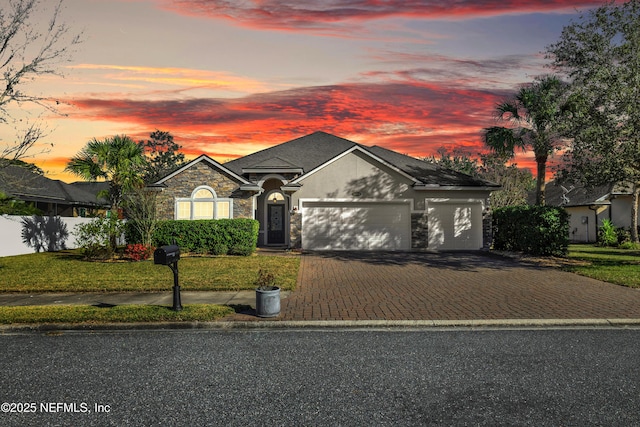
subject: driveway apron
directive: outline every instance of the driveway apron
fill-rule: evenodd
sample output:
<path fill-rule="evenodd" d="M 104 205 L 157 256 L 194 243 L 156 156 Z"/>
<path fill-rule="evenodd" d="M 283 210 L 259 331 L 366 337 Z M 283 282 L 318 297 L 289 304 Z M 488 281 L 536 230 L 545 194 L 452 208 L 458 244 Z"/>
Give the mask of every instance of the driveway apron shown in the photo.
<path fill-rule="evenodd" d="M 484 253 L 423 253 L 321 252 L 302 255 L 297 289 L 287 298 L 282 300 L 281 320 L 303 321 L 314 320 L 466 320 L 489 319 L 621 319 L 640 318 L 640 290 L 614 285 L 534 263 L 527 263 Z"/>

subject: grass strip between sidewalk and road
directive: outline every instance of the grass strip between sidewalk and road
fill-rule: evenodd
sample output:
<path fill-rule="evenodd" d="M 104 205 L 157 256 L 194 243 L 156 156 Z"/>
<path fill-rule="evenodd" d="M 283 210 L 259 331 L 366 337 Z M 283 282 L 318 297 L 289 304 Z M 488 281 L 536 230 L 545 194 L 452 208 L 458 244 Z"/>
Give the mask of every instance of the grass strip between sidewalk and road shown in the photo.
<path fill-rule="evenodd" d="M 173 311 L 170 307 L 154 305 L 124 305 L 108 307 L 59 305 L 53 306 L 22 306 L 0 307 L 0 324 L 33 324 L 52 323 L 87 324 L 110 323 L 171 322 L 204 321 L 213 321 L 234 313 L 233 308 L 221 305 L 197 304 L 184 305 L 182 311 Z"/>

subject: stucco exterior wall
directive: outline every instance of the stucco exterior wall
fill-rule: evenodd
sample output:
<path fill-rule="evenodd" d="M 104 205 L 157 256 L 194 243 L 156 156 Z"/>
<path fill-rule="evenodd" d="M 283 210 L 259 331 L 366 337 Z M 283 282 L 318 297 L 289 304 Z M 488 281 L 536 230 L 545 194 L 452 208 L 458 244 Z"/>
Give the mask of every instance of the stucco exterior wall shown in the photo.
<path fill-rule="evenodd" d="M 577 207 L 566 207 L 565 209 L 569 215 L 569 238 L 570 242 L 580 243 L 595 242 L 597 238 L 597 229 L 601 224 L 603 219 L 609 219 L 609 207 L 605 206 L 598 208 L 596 217 L 596 211 L 583 206 Z"/>
<path fill-rule="evenodd" d="M 293 194 L 292 203 L 296 206 L 301 198 L 347 199 L 351 200 L 366 199 L 376 199 L 389 200 L 414 198 L 415 192 L 411 187 L 412 181 L 402 176 L 392 169 L 374 161 L 357 152 L 353 152 L 348 154 L 310 175 L 299 183 L 303 184 L 300 190 Z"/>
<path fill-rule="evenodd" d="M 597 207 L 597 222 L 596 219 L 596 211 L 586 206 L 570 207 L 564 207 L 570 215 L 569 224 L 569 239 L 573 242 L 596 242 L 598 229 L 601 225 L 603 220 L 607 219 L 611 221 L 615 227 L 621 227 L 628 230 L 631 226 L 631 217 L 632 197 L 629 195 L 618 195 L 611 199 L 611 204 Z M 588 218 L 586 224 L 584 218 Z"/>
<path fill-rule="evenodd" d="M 2 238 L 2 245 L 0 245 L 0 257 L 34 253 L 40 251 L 71 249 L 78 247 L 74 231 L 77 225 L 91 222 L 92 218 L 50 216 L 24 216 L 0 215 L 0 234 Z"/>
<path fill-rule="evenodd" d="M 621 196 L 617 196 L 611 200 L 611 220 L 615 226 L 620 227 L 629 228 L 631 225 L 631 219 L 632 197 L 629 195 L 623 195 Z"/>
<path fill-rule="evenodd" d="M 302 187 L 292 195 L 291 203 L 300 209 L 300 199 L 380 200 L 411 200 L 411 249 L 426 249 L 428 245 L 428 216 L 425 209 L 427 199 L 458 200 L 468 200 L 480 202 L 483 208 L 482 223 L 476 226 L 482 227 L 483 249 L 488 249 L 491 243 L 491 217 L 488 210 L 490 192 L 485 190 L 421 190 L 417 191 L 412 187 L 413 181 L 394 170 L 358 152 L 353 152 L 335 161 L 301 181 Z M 291 245 L 299 240 L 299 227 L 291 220 Z M 301 224 L 301 214 L 297 214 L 295 220 Z"/>

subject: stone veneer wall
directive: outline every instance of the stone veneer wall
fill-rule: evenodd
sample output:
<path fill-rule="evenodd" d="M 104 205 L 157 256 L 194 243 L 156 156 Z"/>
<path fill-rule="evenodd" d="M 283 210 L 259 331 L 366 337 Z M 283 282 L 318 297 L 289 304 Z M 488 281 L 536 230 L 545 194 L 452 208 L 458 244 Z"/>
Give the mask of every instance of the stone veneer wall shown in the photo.
<path fill-rule="evenodd" d="M 493 232 L 492 225 L 492 215 L 490 207 L 490 199 L 485 199 L 485 207 L 483 213 L 482 228 L 483 226 L 483 245 L 482 250 L 490 250 L 492 245 Z"/>
<path fill-rule="evenodd" d="M 411 213 L 411 249 L 428 249 L 428 218 L 426 212 L 420 212 L 418 213 Z"/>
<path fill-rule="evenodd" d="M 196 187 L 204 185 L 211 187 L 215 191 L 218 198 L 233 198 L 233 218 L 253 218 L 253 210 L 251 194 L 239 191 L 239 184 L 204 162 L 199 162 L 165 182 L 166 187 L 158 194 L 157 205 L 158 219 L 165 220 L 175 218 L 175 202 L 176 198 L 189 198 Z"/>
<path fill-rule="evenodd" d="M 298 212 L 290 216 L 290 245 L 289 243 L 290 248 L 301 248 L 301 241 L 302 219 L 302 213 Z"/>

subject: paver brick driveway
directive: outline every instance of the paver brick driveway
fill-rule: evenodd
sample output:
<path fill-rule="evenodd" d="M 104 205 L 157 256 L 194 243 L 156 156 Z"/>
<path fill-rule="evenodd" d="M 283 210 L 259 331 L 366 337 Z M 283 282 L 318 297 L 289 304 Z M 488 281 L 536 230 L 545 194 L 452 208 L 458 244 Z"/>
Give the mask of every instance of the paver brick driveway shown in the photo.
<path fill-rule="evenodd" d="M 288 298 L 282 300 L 281 320 L 466 320 L 489 319 L 597 319 L 640 318 L 640 290 L 622 287 L 536 264 L 517 261 L 485 253 L 374 253 L 333 252 L 303 254 L 297 288 Z"/>

